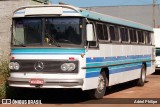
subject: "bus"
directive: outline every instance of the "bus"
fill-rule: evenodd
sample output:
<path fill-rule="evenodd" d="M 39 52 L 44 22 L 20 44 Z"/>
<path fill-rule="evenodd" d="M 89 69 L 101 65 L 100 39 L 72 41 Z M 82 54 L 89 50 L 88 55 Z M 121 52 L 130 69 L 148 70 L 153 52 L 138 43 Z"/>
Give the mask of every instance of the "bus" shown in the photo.
<path fill-rule="evenodd" d="M 159 70 L 160 70 L 160 41 L 159 43 L 160 37 L 160 28 L 155 28 L 153 29 L 154 33 L 155 41 L 156 55 L 156 59 L 155 57 L 156 63 L 155 61 L 156 65 L 156 68 L 154 69 Z"/>
<path fill-rule="evenodd" d="M 9 87 L 38 88 L 42 89 L 45 88 L 53 88 L 64 89 L 69 88 L 76 89 L 80 89 L 87 92 L 91 97 L 96 99 L 103 98 L 107 87 L 133 80 L 140 86 L 144 85 L 146 79 L 146 75 L 152 74 L 155 70 L 155 51 L 152 27 L 138 23 L 98 13 L 69 5 L 62 5 L 58 4 L 56 5 L 42 5 L 19 7 L 14 13 L 13 17 L 11 45 L 11 59 L 9 64 L 10 72 L 10 76 L 8 79 L 8 83 Z"/>

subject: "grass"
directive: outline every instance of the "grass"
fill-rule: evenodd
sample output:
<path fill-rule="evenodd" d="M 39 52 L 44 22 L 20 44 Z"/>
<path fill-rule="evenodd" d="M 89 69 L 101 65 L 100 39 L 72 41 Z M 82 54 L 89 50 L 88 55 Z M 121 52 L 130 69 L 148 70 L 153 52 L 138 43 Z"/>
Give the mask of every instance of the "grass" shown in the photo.
<path fill-rule="evenodd" d="M 9 75 L 8 61 L 4 60 L 0 61 L 0 99 L 7 97 L 6 96 L 6 82 L 7 78 Z"/>

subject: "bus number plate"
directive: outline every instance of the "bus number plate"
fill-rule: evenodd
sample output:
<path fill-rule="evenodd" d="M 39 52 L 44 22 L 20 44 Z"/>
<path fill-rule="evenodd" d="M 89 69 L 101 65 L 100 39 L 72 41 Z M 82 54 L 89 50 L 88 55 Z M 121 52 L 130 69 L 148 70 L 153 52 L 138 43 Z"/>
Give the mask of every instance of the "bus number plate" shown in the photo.
<path fill-rule="evenodd" d="M 44 84 L 44 80 L 42 79 L 31 79 L 30 82 L 30 84 L 35 85 L 33 84 L 43 85 Z"/>

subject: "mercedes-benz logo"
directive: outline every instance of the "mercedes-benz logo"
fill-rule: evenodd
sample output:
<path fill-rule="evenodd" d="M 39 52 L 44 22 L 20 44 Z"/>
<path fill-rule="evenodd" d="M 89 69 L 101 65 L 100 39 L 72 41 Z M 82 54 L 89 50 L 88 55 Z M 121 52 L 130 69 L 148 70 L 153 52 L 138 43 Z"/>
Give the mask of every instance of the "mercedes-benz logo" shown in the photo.
<path fill-rule="evenodd" d="M 43 70 L 44 66 L 43 62 L 38 61 L 38 62 L 35 63 L 34 67 L 36 71 L 40 71 Z"/>

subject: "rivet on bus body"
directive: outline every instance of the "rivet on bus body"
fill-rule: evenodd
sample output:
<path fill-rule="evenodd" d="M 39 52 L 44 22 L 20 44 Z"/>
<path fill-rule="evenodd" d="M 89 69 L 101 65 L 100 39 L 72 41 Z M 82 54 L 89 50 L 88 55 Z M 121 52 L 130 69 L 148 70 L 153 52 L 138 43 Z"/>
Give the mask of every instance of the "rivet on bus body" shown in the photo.
<path fill-rule="evenodd" d="M 82 59 L 83 58 L 85 54 L 83 52 L 81 55 Z"/>

